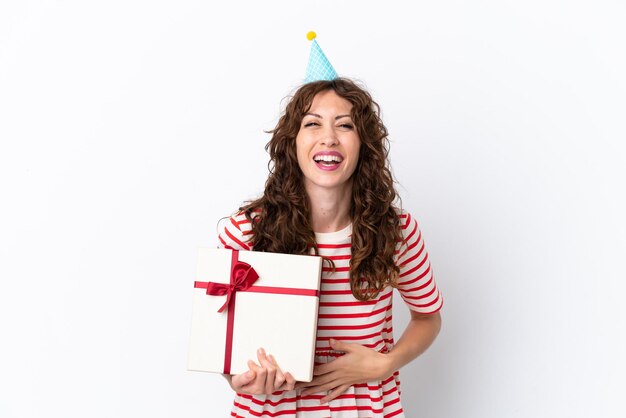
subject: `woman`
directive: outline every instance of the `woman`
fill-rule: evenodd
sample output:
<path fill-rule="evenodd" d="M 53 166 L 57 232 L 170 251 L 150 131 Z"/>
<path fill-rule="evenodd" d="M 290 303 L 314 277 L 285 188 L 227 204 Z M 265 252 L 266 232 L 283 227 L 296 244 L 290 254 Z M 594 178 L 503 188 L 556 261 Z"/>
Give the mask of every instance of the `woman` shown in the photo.
<path fill-rule="evenodd" d="M 441 322 L 439 311 L 443 301 L 434 281 L 424 244 L 416 222 L 409 214 L 395 207 L 396 193 L 388 165 L 387 131 L 379 117 L 379 108 L 368 93 L 348 79 L 339 78 L 329 81 L 317 81 L 303 85 L 293 96 L 278 123 L 266 148 L 270 152 L 271 168 L 263 196 L 245 206 L 227 222 L 220 234 L 220 241 L 225 248 L 298 254 L 317 254 L 327 259 L 322 276 L 314 377 L 311 383 L 296 382 L 289 373 L 278 368 L 276 359 L 259 348 L 257 362 L 250 360 L 248 373 L 225 377 L 237 394 L 231 416 L 237 417 L 258 416 L 305 417 L 403 417 L 397 370 L 424 352 L 438 335 Z M 397 288 L 411 312 L 411 320 L 399 341 L 394 344 L 391 322 L 392 287 Z"/>

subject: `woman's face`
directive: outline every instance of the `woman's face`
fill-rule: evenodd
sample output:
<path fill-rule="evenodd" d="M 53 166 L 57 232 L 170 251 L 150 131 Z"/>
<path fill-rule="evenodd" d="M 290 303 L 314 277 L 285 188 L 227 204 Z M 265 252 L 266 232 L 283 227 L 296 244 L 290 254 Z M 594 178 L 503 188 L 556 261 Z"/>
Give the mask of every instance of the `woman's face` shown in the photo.
<path fill-rule="evenodd" d="M 351 186 L 351 177 L 358 163 L 360 146 L 361 142 L 351 117 L 352 103 L 338 96 L 332 89 L 318 93 L 314 98 L 310 108 L 303 118 L 299 131 L 296 137 L 296 146 L 298 162 L 304 176 L 306 190 L 310 192 L 315 188 L 332 189 L 341 190 L 347 186 Z"/>

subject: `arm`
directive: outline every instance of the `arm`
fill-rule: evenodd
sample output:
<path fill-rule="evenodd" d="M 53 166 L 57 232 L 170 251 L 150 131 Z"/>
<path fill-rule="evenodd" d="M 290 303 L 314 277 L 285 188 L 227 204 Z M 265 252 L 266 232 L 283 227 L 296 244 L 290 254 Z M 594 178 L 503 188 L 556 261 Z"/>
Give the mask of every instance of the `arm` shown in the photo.
<path fill-rule="evenodd" d="M 420 355 L 430 346 L 438 334 L 441 326 L 441 317 L 439 311 L 443 302 L 433 276 L 421 232 L 416 220 L 404 212 L 401 216 L 403 223 L 402 230 L 404 241 L 400 247 L 397 263 L 400 269 L 400 277 L 398 283 L 398 291 L 411 310 L 411 320 L 397 344 L 386 355 L 358 344 L 340 342 L 331 340 L 331 347 L 346 354 L 329 363 L 316 367 L 314 371 L 315 377 L 311 383 L 297 384 L 296 387 L 307 387 L 302 393 L 305 395 L 320 391 L 332 391 L 321 400 L 327 402 L 335 398 L 347 390 L 353 384 L 387 378 L 394 372 Z"/>
<path fill-rule="evenodd" d="M 399 341 L 395 346 L 387 355 L 389 358 L 390 368 L 392 372 L 396 371 L 423 353 L 433 342 L 439 333 L 441 326 L 441 316 L 439 312 L 431 314 L 421 314 L 411 310 L 411 319 Z"/>
<path fill-rule="evenodd" d="M 361 345 L 331 340 L 331 347 L 335 350 L 344 351 L 346 354 L 329 363 L 321 365 L 315 368 L 313 381 L 309 383 L 298 383 L 296 387 L 305 387 L 302 396 L 321 391 L 331 391 L 328 395 L 321 399 L 321 403 L 328 402 L 345 392 L 352 385 L 373 380 L 382 380 L 423 353 L 432 343 L 438 334 L 441 326 L 441 317 L 439 312 L 431 314 L 421 314 L 411 310 L 411 319 L 399 341 L 389 353 L 381 353 Z"/>

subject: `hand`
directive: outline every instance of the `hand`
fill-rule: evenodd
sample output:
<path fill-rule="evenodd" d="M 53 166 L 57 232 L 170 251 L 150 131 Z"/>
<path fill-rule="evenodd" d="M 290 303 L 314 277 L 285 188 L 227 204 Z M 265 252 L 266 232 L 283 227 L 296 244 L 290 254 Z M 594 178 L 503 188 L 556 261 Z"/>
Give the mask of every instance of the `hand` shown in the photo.
<path fill-rule="evenodd" d="M 258 364 L 251 360 L 248 361 L 249 371 L 238 375 L 233 375 L 229 381 L 232 389 L 237 392 L 253 395 L 266 394 L 271 394 L 277 391 L 288 390 L 293 390 L 295 385 L 295 379 L 287 372 L 283 373 L 272 355 L 267 355 L 264 350 L 261 348 L 257 350 Z"/>
<path fill-rule="evenodd" d="M 316 366 L 313 373 L 314 377 L 312 381 L 307 383 L 298 383 L 295 388 L 306 388 L 300 394 L 304 396 L 321 391 L 329 393 L 321 399 L 321 403 L 329 402 L 345 392 L 352 385 L 374 380 L 380 380 L 392 374 L 391 364 L 387 355 L 366 347 L 359 344 L 342 342 L 331 339 L 330 344 L 333 350 L 346 352 L 346 354 L 328 363 Z"/>

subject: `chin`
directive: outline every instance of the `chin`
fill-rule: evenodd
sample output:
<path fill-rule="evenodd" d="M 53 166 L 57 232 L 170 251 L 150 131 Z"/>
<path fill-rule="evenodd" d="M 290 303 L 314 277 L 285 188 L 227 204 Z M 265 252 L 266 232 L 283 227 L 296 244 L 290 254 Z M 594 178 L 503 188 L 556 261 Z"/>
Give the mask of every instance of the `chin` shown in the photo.
<path fill-rule="evenodd" d="M 349 180 L 339 180 L 333 179 L 331 180 L 327 179 L 323 180 L 322 179 L 318 180 L 310 180 L 308 181 L 312 186 L 327 189 L 334 189 L 349 186 L 352 182 Z"/>

